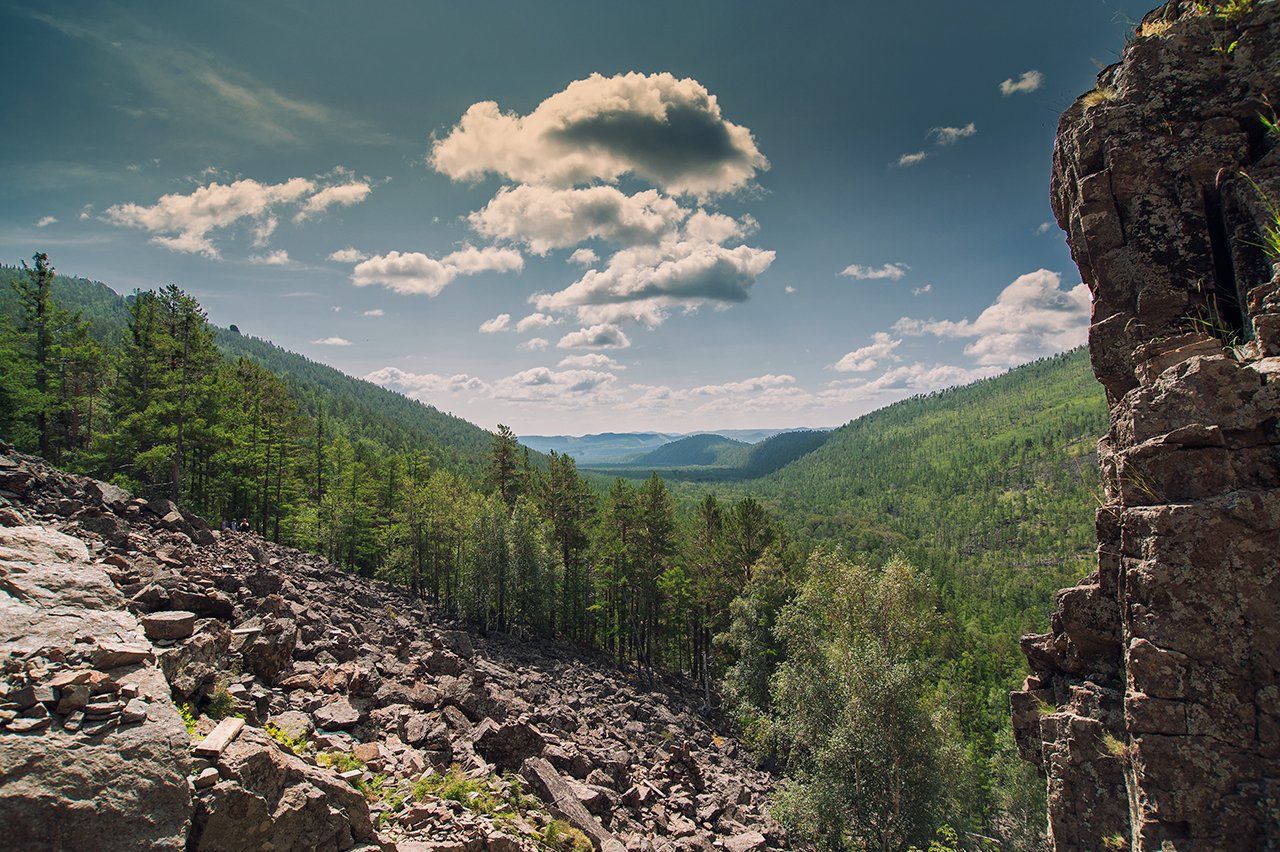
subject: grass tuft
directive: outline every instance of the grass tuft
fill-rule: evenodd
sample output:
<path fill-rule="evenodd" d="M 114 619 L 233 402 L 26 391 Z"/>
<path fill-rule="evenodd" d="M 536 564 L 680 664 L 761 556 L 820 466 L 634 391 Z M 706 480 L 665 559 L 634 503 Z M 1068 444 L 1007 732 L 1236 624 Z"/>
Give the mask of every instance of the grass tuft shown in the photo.
<path fill-rule="evenodd" d="M 1085 109 L 1087 110 L 1113 100 L 1119 95 L 1114 88 L 1106 87 L 1098 87 L 1082 96 L 1081 101 Z"/>
<path fill-rule="evenodd" d="M 1165 35 L 1172 27 L 1172 22 L 1164 19 L 1157 19 L 1144 22 L 1138 27 L 1137 34 L 1141 38 L 1159 37 Z"/>

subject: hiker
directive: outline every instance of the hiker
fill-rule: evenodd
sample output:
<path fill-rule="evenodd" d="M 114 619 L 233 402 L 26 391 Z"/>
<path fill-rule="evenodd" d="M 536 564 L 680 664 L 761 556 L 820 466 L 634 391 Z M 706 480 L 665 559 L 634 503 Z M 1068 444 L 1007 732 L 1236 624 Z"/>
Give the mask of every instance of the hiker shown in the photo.
<path fill-rule="evenodd" d="M 247 533 L 251 531 L 251 527 L 249 522 L 246 518 L 242 518 L 238 526 L 238 531 L 242 533 Z"/>
<path fill-rule="evenodd" d="M 223 518 L 220 529 L 223 532 L 229 532 L 233 531 L 232 523 L 229 519 Z"/>

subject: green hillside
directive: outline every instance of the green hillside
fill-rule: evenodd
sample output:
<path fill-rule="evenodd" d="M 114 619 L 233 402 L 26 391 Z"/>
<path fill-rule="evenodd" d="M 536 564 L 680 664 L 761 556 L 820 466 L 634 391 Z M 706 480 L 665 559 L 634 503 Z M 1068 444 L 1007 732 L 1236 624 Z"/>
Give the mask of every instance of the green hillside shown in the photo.
<path fill-rule="evenodd" d="M 352 377 L 262 339 L 215 327 L 215 344 L 227 359 L 245 357 L 259 363 L 282 379 L 301 410 L 312 417 L 322 410 L 330 422 L 340 423 L 352 438 L 371 440 L 392 451 L 429 450 L 438 463 L 477 482 L 484 475 L 491 433 L 465 420 L 366 381 Z M 102 283 L 78 277 L 57 275 L 52 292 L 61 306 L 78 312 L 89 322 L 95 338 L 111 347 L 120 342 L 128 323 L 127 299 Z M 16 267 L 0 266 L 0 317 L 15 317 L 18 303 L 10 283 L 21 271 Z M 535 452 L 533 458 L 541 464 L 545 457 Z"/>
<path fill-rule="evenodd" d="M 691 466 L 711 466 L 720 465 L 733 458 L 737 449 L 745 450 L 749 445 L 739 441 L 713 434 L 700 434 L 683 438 L 666 444 L 631 461 L 629 465 L 634 467 L 669 468 Z"/>

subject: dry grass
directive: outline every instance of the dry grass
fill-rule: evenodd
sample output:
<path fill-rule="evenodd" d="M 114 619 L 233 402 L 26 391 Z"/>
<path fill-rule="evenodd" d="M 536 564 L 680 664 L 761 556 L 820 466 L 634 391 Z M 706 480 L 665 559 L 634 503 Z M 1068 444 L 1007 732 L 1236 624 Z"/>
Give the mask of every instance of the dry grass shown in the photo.
<path fill-rule="evenodd" d="M 1116 99 L 1118 93 L 1113 89 L 1109 87 L 1098 87 L 1082 96 L 1081 101 L 1086 110 Z"/>
<path fill-rule="evenodd" d="M 1137 30 L 1137 35 L 1143 38 L 1164 36 L 1172 27 L 1172 22 L 1164 19 L 1156 19 L 1149 21 L 1143 22 Z"/>

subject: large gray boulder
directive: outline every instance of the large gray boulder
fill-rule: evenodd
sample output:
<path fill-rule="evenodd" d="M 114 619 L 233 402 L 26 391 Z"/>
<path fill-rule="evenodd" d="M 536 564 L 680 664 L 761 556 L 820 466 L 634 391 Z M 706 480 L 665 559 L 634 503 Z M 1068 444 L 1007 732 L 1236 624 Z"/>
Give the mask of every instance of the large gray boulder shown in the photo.
<path fill-rule="evenodd" d="M 144 718 L 129 724 L 112 723 L 92 732 L 67 730 L 59 720 L 27 734 L 0 733 L 0 846 L 22 850 L 135 849 L 184 849 L 192 810 L 185 776 L 189 761 L 189 737 L 170 699 L 169 687 L 159 669 L 142 663 L 115 668 L 111 678 L 138 698 L 134 706 Z M 80 649 L 92 649 L 95 642 L 144 644 L 141 628 L 101 566 L 90 563 L 83 543 L 54 531 L 35 527 L 0 528 L 0 656 L 59 658 Z"/>

